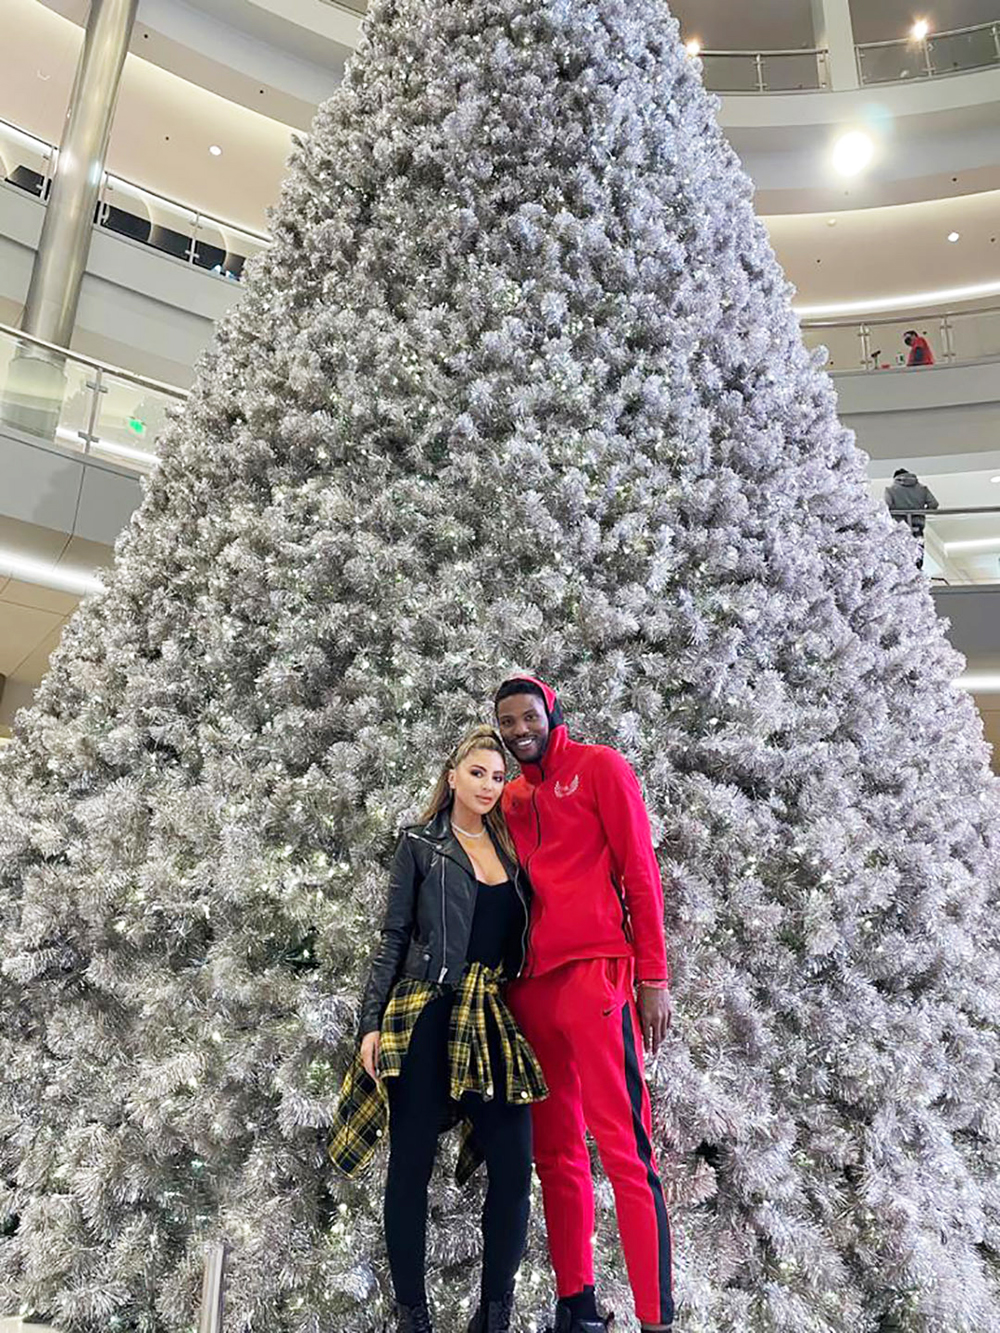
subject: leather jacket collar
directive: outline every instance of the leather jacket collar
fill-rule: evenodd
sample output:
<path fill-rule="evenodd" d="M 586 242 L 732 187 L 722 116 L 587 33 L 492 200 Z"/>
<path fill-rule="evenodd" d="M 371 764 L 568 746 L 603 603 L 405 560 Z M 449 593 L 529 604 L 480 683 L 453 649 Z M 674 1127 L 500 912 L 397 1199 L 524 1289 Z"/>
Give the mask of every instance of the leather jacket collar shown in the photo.
<path fill-rule="evenodd" d="M 418 829 L 419 836 L 429 842 L 435 843 L 439 852 L 456 862 L 475 880 L 476 876 L 475 870 L 465 850 L 454 833 L 451 823 L 451 814 L 452 806 L 448 805 L 440 810 L 425 824 Z M 485 825 L 494 848 L 510 878 L 514 880 L 517 868 L 505 851 L 498 843 L 489 826 Z"/>

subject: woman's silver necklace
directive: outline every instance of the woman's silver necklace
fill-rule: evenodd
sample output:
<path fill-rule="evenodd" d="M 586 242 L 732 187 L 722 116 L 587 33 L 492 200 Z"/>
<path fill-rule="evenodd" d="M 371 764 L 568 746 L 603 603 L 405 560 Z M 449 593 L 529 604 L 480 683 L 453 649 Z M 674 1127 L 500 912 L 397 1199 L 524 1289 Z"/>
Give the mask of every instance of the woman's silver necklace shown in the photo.
<path fill-rule="evenodd" d="M 487 831 L 485 827 L 479 833 L 472 833 L 462 828 L 452 821 L 452 827 L 454 831 L 463 835 L 471 839 L 478 839 L 484 837 Z"/>

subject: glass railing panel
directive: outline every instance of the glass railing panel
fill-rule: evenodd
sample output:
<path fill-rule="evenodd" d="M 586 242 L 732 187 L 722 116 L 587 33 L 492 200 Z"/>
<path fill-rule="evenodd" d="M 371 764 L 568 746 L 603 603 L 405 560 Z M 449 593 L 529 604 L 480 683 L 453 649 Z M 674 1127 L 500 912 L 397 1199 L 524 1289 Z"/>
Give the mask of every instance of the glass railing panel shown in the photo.
<path fill-rule="evenodd" d="M 9 330 L 0 330 L 0 420 L 7 426 L 67 449 L 138 471 L 148 470 L 153 464 L 170 408 L 184 403 L 184 391 L 161 385 L 80 360 L 73 355 L 35 344 Z"/>
<path fill-rule="evenodd" d="M 1000 63 L 1000 24 L 960 32 L 944 33 L 929 38 L 927 43 L 930 63 L 935 75 L 956 73 L 983 68 Z"/>
<path fill-rule="evenodd" d="M 38 197 L 43 197 L 51 169 L 51 160 L 55 151 L 50 145 L 5 122 L 0 120 L 0 178 Z"/>
<path fill-rule="evenodd" d="M 190 262 L 197 214 L 191 209 L 163 198 L 119 178 L 108 176 L 105 186 L 100 226 L 139 241 L 155 249 Z"/>
<path fill-rule="evenodd" d="M 195 241 L 191 260 L 197 267 L 205 269 L 219 276 L 225 276 L 225 268 L 228 246 L 218 224 L 205 218 L 199 218 L 195 233 Z"/>
<path fill-rule="evenodd" d="M 930 76 L 926 43 L 910 40 L 899 41 L 858 47 L 859 72 L 863 84 L 874 84 L 926 78 Z"/>
<path fill-rule="evenodd" d="M 925 547 L 924 571 L 935 583 L 952 585 L 1000 583 L 1000 510 L 971 509 L 967 511 L 948 510 L 926 515 L 923 539 Z"/>
<path fill-rule="evenodd" d="M 252 234 L 226 223 L 202 217 L 198 225 L 193 263 L 229 280 L 241 279 L 246 260 L 266 247 L 269 243 L 266 237 Z"/>
<path fill-rule="evenodd" d="M 761 60 L 764 92 L 783 92 L 817 90 L 826 86 L 824 53 L 812 51 L 798 52 L 762 53 Z"/>
<path fill-rule="evenodd" d="M 868 369 L 865 358 L 865 344 L 862 338 L 860 325 L 855 324 L 834 324 L 825 326 L 803 326 L 802 332 L 805 344 L 811 351 L 821 346 L 827 349 L 826 369 L 832 373 L 840 373 Z"/>
<path fill-rule="evenodd" d="M 88 438 L 92 421 L 99 410 L 98 378 L 96 369 L 83 363 L 67 359 L 64 363 L 66 385 L 55 435 L 55 443 L 84 453 L 88 452 Z"/>
<path fill-rule="evenodd" d="M 955 361 L 968 361 L 1000 357 L 1000 309 L 993 308 L 950 315 L 951 345 Z"/>
<path fill-rule="evenodd" d="M 945 357 L 945 342 L 940 317 L 911 316 L 896 320 L 871 322 L 861 325 L 868 349 L 870 368 L 874 370 L 883 370 L 907 367 L 912 349 L 903 339 L 909 332 L 914 331 L 927 340 L 936 365 Z"/>
<path fill-rule="evenodd" d="M 761 88 L 761 75 L 756 56 L 751 53 L 706 53 L 702 53 L 703 80 L 706 87 L 715 92 L 759 92 Z"/>
<path fill-rule="evenodd" d="M 140 470 L 146 470 L 153 465 L 162 433 L 167 423 L 169 407 L 180 403 L 181 399 L 117 376 L 105 371 L 102 375 L 102 393 L 89 450 L 93 456 Z"/>

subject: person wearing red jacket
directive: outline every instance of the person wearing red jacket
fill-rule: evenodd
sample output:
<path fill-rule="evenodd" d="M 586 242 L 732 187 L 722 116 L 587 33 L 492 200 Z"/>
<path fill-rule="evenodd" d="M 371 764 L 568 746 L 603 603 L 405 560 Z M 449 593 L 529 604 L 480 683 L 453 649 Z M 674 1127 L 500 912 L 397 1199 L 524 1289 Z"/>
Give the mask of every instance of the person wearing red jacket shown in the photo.
<path fill-rule="evenodd" d="M 617 1218 L 637 1316 L 645 1330 L 671 1328 L 673 1317 L 671 1235 L 665 1200 L 652 1148 L 650 1101 L 643 1070 L 643 1046 L 652 1053 L 662 1041 L 670 1024 L 669 976 L 664 939 L 662 886 L 643 797 L 635 775 L 623 756 L 609 747 L 576 743 L 569 738 L 556 692 L 535 677 L 516 676 L 503 683 L 494 698 L 501 739 L 520 765 L 521 775 L 504 790 L 503 808 L 517 851 L 534 888 L 526 959 L 521 978 L 509 988 L 508 1002 L 541 1064 L 550 1096 L 532 1108 L 535 1162 L 542 1188 L 549 1247 L 557 1284 L 555 1333 L 606 1333 L 608 1319 L 599 1318 L 595 1299 L 593 1258 L 594 1196 L 585 1129 L 591 1130 L 615 1195 Z"/>

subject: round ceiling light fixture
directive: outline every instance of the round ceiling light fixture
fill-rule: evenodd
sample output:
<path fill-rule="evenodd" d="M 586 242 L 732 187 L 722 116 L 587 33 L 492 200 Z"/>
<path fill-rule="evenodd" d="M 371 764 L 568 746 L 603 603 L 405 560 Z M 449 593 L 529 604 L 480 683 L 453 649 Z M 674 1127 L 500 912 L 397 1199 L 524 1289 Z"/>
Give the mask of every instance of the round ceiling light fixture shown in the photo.
<path fill-rule="evenodd" d="M 222 147 L 216 144 L 210 145 L 208 150 L 211 155 L 217 157 L 222 155 Z"/>
<path fill-rule="evenodd" d="M 914 41 L 924 41 L 929 36 L 931 28 L 929 21 L 925 19 L 918 19 L 914 23 L 911 29 L 911 36 Z"/>
<path fill-rule="evenodd" d="M 700 40 L 696 38 L 690 38 L 685 45 L 685 49 L 688 55 L 692 57 L 699 57 L 702 51 L 702 44 Z"/>
<path fill-rule="evenodd" d="M 953 231 L 948 234 L 947 239 L 950 243 L 957 243 L 960 239 L 960 233 L 957 231 Z"/>
<path fill-rule="evenodd" d="M 855 176 L 871 164 L 875 154 L 875 145 L 871 137 L 862 131 L 855 130 L 843 134 L 836 142 L 833 153 L 834 166 L 839 173 L 845 176 Z"/>

